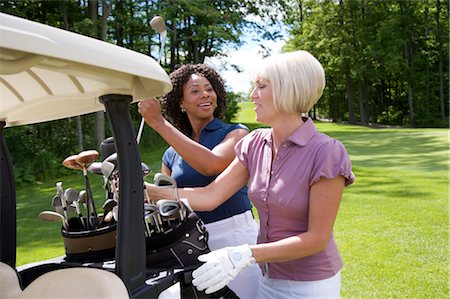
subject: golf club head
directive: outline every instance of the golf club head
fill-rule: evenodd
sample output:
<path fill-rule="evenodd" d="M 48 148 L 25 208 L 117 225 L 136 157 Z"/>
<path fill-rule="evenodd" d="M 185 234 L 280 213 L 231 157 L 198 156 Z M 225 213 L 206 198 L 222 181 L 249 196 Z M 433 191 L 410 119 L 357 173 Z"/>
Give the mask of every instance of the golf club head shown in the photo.
<path fill-rule="evenodd" d="M 176 188 L 177 186 L 176 180 L 170 176 L 166 174 L 160 173 L 156 173 L 154 177 L 154 185 L 159 186 L 170 186 Z"/>
<path fill-rule="evenodd" d="M 100 157 L 102 161 L 115 152 L 116 152 L 115 146 L 115 142 L 113 137 L 109 137 L 105 139 L 100 143 Z"/>
<path fill-rule="evenodd" d="M 86 169 L 90 172 L 96 174 L 101 175 L 103 174 L 101 168 L 102 162 L 94 162 Z"/>
<path fill-rule="evenodd" d="M 60 214 L 56 212 L 50 211 L 42 211 L 39 215 L 39 219 L 43 221 L 50 221 L 54 222 L 57 221 L 61 221 L 64 228 L 67 229 L 68 227 L 67 221 L 66 220 L 63 215 Z"/>
<path fill-rule="evenodd" d="M 142 162 L 141 161 L 141 166 L 142 170 L 143 178 L 147 177 L 152 171 L 148 165 Z"/>
<path fill-rule="evenodd" d="M 71 203 L 78 200 L 80 192 L 77 190 L 73 188 L 68 188 L 64 191 L 64 195 L 66 202 L 70 204 Z"/>
<path fill-rule="evenodd" d="M 154 16 L 150 21 L 150 25 L 152 29 L 158 33 L 163 33 L 161 32 L 166 31 L 166 25 L 164 19 L 160 16 Z"/>
<path fill-rule="evenodd" d="M 116 222 L 118 222 L 119 216 L 119 214 L 118 205 L 117 205 L 112 208 L 113 218 L 114 218 Z"/>
<path fill-rule="evenodd" d="M 77 155 L 72 155 L 68 157 L 61 163 L 66 167 L 72 169 L 78 170 L 82 170 L 82 168 L 76 161 Z"/>
<path fill-rule="evenodd" d="M 169 200 L 163 199 L 157 202 L 157 206 L 159 214 L 164 218 L 171 218 L 169 217 L 175 218 L 179 215 L 180 207 L 180 206 L 179 202 L 173 200 Z"/>
<path fill-rule="evenodd" d="M 105 160 L 106 161 L 101 162 L 101 172 L 105 178 L 106 177 L 108 180 L 115 169 L 115 164 L 109 161 Z"/>
<path fill-rule="evenodd" d="M 158 210 L 158 209 L 157 205 L 153 204 L 145 203 L 144 205 L 144 209 L 145 213 L 150 212 L 148 213 L 157 212 Z"/>
<path fill-rule="evenodd" d="M 113 214 L 112 210 L 110 211 L 104 216 L 103 221 L 107 222 L 111 222 L 113 219 Z"/>
<path fill-rule="evenodd" d="M 52 206 L 58 214 L 59 213 L 63 213 L 62 202 L 62 200 L 60 196 L 59 195 L 55 195 L 52 199 Z"/>
<path fill-rule="evenodd" d="M 113 199 L 109 198 L 110 199 L 107 199 L 104 203 L 102 207 L 105 212 L 108 212 L 112 210 L 114 206 L 115 206 L 119 203 Z"/>
<path fill-rule="evenodd" d="M 117 165 L 117 153 L 114 153 L 112 154 L 105 159 L 104 161 L 107 161 L 112 163 L 116 165 Z"/>
<path fill-rule="evenodd" d="M 85 190 L 81 190 L 79 193 L 78 199 L 78 203 L 81 204 L 86 204 L 87 195 Z"/>
<path fill-rule="evenodd" d="M 78 154 L 75 160 L 80 166 L 85 167 L 86 167 L 95 161 L 99 156 L 99 155 L 98 151 L 94 150 L 85 150 L 87 151 L 83 151 Z"/>
<path fill-rule="evenodd" d="M 149 237 L 152 233 L 151 229 L 149 229 L 148 225 L 150 222 L 150 224 L 154 229 L 157 233 L 163 232 L 162 231 L 162 222 L 160 214 L 159 216 L 158 208 L 155 204 L 151 204 L 145 203 L 144 206 L 144 218 L 147 230 L 148 230 Z"/>
<path fill-rule="evenodd" d="M 51 211 L 42 211 L 39 215 L 39 219 L 45 221 L 65 221 L 64 216 L 59 213 Z"/>

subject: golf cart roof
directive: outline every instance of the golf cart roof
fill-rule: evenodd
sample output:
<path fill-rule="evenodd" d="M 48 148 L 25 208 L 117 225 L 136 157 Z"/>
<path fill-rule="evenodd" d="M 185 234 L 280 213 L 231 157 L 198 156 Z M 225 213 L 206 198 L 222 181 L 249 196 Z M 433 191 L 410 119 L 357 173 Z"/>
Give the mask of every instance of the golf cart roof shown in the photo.
<path fill-rule="evenodd" d="M 106 94 L 114 94 L 131 95 L 134 102 L 147 97 L 154 97 L 168 93 L 172 87 L 168 75 L 155 60 L 145 55 L 105 42 L 24 19 L 0 13 L 0 121 L 5 121 L 7 126 L 14 126 L 54 120 L 104 110 L 104 105 L 99 101 L 99 97 Z"/>

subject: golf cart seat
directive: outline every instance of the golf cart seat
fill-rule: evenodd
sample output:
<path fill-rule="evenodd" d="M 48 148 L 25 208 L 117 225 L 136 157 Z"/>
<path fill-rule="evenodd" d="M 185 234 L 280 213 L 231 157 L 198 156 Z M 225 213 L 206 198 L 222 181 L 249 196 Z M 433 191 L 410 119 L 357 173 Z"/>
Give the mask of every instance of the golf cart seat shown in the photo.
<path fill-rule="evenodd" d="M 130 298 L 126 287 L 123 281 L 114 273 L 104 270 L 92 268 L 79 267 L 69 268 L 52 271 L 44 274 L 39 277 L 28 286 L 16 297 L 4 297 L 7 298 L 63 298 L 126 298 Z"/>
<path fill-rule="evenodd" d="M 41 299 L 48 298 L 103 298 L 129 298 L 128 292 L 124 283 L 118 276 L 111 272 L 104 270 L 92 268 L 81 267 L 62 269 L 57 270 L 46 273 L 40 276 L 22 291 L 17 274 L 12 267 L 5 263 L 0 262 L 0 299 L 8 299 L 37 298 Z"/>
<path fill-rule="evenodd" d="M 18 276 L 14 269 L 7 264 L 0 261 L 0 299 L 7 298 L 16 298 L 20 295 L 22 291 L 19 282 Z"/>

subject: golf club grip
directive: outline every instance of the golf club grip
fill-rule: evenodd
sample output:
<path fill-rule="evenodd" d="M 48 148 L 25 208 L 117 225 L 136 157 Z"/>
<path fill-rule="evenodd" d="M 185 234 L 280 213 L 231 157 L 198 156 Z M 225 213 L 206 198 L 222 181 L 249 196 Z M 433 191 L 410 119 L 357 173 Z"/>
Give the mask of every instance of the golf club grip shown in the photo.
<path fill-rule="evenodd" d="M 84 151 L 78 154 L 76 158 L 76 162 L 80 165 L 85 165 L 89 164 L 93 162 L 99 157 L 99 153 L 95 150 L 86 150 L 88 151 Z"/>
<path fill-rule="evenodd" d="M 76 161 L 77 155 L 73 155 L 68 157 L 61 163 L 66 167 L 72 169 L 81 170 L 82 168 Z"/>

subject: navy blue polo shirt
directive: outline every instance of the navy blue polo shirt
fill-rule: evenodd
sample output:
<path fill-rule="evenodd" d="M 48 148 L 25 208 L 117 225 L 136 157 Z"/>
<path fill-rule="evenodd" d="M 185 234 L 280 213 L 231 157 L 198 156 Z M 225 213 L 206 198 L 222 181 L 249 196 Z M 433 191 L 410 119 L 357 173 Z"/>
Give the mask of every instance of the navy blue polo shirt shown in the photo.
<path fill-rule="evenodd" d="M 214 180 L 217 176 L 205 176 L 199 173 L 183 160 L 181 156 L 170 146 L 165 152 L 162 159 L 164 164 L 171 170 L 171 175 L 177 182 L 178 187 L 202 187 L 207 185 Z M 224 219 L 234 215 L 239 214 L 251 209 L 251 205 L 247 195 L 247 187 L 244 186 L 228 200 L 211 212 L 196 212 L 204 223 L 209 223 Z M 222 141 L 228 133 L 236 129 L 249 129 L 241 124 L 227 124 L 216 118 L 214 118 L 202 131 L 200 136 L 199 143 L 208 148 L 212 149 Z"/>

